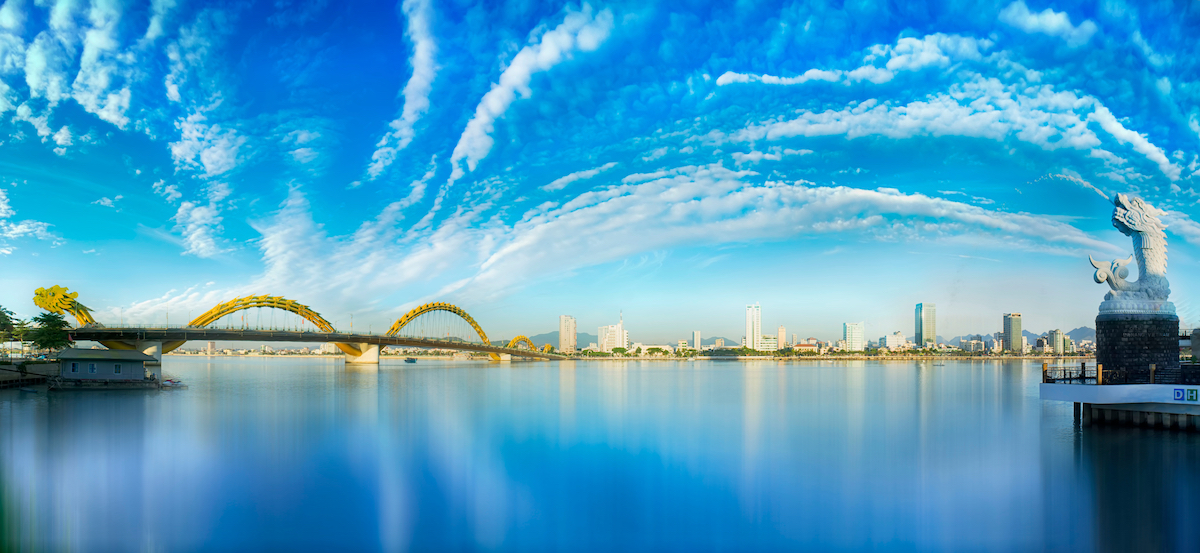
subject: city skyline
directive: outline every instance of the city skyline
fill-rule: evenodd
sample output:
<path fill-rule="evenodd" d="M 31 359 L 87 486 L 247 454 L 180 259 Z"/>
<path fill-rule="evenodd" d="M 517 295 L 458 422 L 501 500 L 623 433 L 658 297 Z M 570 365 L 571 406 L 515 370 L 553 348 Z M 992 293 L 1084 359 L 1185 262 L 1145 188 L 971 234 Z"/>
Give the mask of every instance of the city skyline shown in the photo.
<path fill-rule="evenodd" d="M 68 2 L 4 3 L 0 28 L 0 261 L 7 275 L 0 302 L 23 318 L 33 317 L 32 290 L 57 283 L 75 290 L 102 322 L 177 323 L 240 294 L 278 294 L 303 303 L 342 325 L 383 328 L 417 304 L 438 300 L 460 305 L 498 336 L 549 331 L 559 313 L 572 313 L 589 328 L 620 308 L 630 314 L 632 332 L 663 344 L 700 323 L 707 335 L 739 335 L 727 314 L 758 298 L 772 298 L 764 329 L 782 325 L 804 335 L 837 336 L 840 321 L 864 321 L 868 329 L 907 329 L 914 303 L 938 304 L 940 335 L 951 336 L 995 329 L 995 314 L 1017 311 L 1051 329 L 1090 326 L 1105 289 L 1091 283 L 1087 257 L 1124 258 L 1131 250 L 1107 218 L 1113 193 L 1129 192 L 1166 211 L 1173 294 L 1184 327 L 1200 322 L 1200 274 L 1185 269 L 1200 260 L 1200 114 L 1190 76 L 1197 70 L 1179 14 L 1169 5 L 1058 6 L 1017 0 L 912 12 L 876 6 L 704 4 L 447 5 L 407 0 L 400 7 L 344 4 L 220 6 L 163 3 L 158 11 Z"/>

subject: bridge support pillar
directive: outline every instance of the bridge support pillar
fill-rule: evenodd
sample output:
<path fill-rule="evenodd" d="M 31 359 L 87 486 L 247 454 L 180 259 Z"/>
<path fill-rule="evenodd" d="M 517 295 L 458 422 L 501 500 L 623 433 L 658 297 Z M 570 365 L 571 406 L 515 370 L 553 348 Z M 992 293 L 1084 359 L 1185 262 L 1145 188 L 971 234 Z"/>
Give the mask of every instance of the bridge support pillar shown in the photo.
<path fill-rule="evenodd" d="M 348 352 L 345 353 L 345 362 L 348 364 L 370 364 L 379 365 L 380 346 L 378 344 L 356 343 L 357 344 L 350 344 L 360 352 L 359 356 Z"/>
<path fill-rule="evenodd" d="M 147 355 L 154 357 L 161 364 L 163 353 L 163 342 L 159 341 L 136 341 L 133 348 Z"/>
<path fill-rule="evenodd" d="M 500 361 L 503 362 L 510 362 L 512 359 L 512 354 L 503 353 L 501 354 L 500 355 Z"/>

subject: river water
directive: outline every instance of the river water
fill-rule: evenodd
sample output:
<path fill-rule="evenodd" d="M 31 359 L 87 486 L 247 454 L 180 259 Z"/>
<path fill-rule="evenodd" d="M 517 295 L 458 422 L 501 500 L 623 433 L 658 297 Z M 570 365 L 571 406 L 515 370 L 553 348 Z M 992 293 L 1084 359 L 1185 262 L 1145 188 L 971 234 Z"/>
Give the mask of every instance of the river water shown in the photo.
<path fill-rule="evenodd" d="M 188 382 L 185 390 L 36 393 L 0 389 L 0 550 L 553 550 L 627 551 L 672 550 L 1096 550 L 1103 551 L 1198 550 L 1200 544 L 1200 436 L 1163 430 L 1077 427 L 1070 404 L 1039 401 L 1040 364 L 1019 361 L 987 362 L 552 362 L 385 361 L 377 370 L 346 368 L 339 360 L 315 358 L 212 358 L 167 356 L 163 370 Z"/>

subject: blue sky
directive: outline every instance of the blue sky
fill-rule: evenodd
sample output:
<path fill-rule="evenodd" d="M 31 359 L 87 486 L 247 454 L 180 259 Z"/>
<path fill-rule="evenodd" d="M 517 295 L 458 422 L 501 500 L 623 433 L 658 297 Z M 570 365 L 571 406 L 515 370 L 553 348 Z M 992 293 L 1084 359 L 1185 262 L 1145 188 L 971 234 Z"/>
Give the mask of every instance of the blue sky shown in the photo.
<path fill-rule="evenodd" d="M 1108 260 L 1129 255 L 1129 240 L 1111 228 L 1107 195 L 1130 192 L 1167 211 L 1172 296 L 1186 327 L 1200 322 L 1200 175 L 1200 85 L 1196 3 L 928 2 L 665 3 L 275 2 L 239 3 L 5 0 L 0 15 L 0 304 L 33 316 L 32 293 L 38 286 L 67 285 L 105 321 L 181 322 L 222 300 L 248 293 L 278 294 L 306 303 L 331 319 L 382 328 L 416 304 L 437 299 L 462 305 L 494 336 L 554 331 L 560 313 L 577 316 L 581 332 L 614 322 L 620 309 L 635 341 L 741 335 L 745 303 L 762 302 L 764 327 L 832 339 L 845 321 L 865 321 L 870 339 L 899 329 L 911 335 L 914 303 L 937 303 L 940 335 L 995 332 L 1003 312 L 1022 312 L 1030 331 L 1091 325 L 1106 287 L 1092 283 L 1088 254 Z"/>

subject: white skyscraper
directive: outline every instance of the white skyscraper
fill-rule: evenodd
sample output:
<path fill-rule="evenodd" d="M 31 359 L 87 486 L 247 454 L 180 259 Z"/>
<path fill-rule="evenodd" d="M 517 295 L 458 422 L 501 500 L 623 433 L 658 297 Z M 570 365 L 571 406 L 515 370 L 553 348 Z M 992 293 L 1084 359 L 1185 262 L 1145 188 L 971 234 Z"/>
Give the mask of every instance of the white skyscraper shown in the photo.
<path fill-rule="evenodd" d="M 755 350 L 760 350 L 762 345 L 761 324 L 761 306 L 757 303 L 746 306 L 746 342 L 745 347 Z"/>
<path fill-rule="evenodd" d="M 623 313 L 618 324 L 614 325 L 601 326 L 598 330 L 599 349 L 604 352 L 612 352 L 613 348 L 621 348 L 628 349 L 628 333 L 623 326 Z"/>
<path fill-rule="evenodd" d="M 702 349 L 701 340 L 701 332 L 697 330 L 692 333 L 692 348 L 698 351 Z"/>
<path fill-rule="evenodd" d="M 577 343 L 576 318 L 566 315 L 560 315 L 559 344 L 558 348 L 561 353 L 575 353 L 577 348 Z"/>
<path fill-rule="evenodd" d="M 781 325 L 778 329 L 777 336 L 777 349 L 784 349 L 790 345 L 787 341 L 787 336 L 785 327 Z"/>
<path fill-rule="evenodd" d="M 865 344 L 864 340 L 865 332 L 864 323 L 860 322 L 856 323 L 843 323 L 843 340 L 848 351 L 863 351 Z"/>

